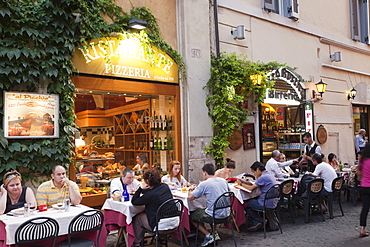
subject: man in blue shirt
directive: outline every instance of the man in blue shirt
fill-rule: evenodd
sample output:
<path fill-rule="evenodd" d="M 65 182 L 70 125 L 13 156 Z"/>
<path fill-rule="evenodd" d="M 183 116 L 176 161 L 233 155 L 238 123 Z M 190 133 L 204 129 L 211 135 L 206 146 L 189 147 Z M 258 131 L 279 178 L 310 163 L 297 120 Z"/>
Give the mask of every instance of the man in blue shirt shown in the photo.
<path fill-rule="evenodd" d="M 364 138 L 366 134 L 366 130 L 364 129 L 360 129 L 358 134 L 355 138 L 355 144 L 356 154 L 358 154 L 365 145 L 366 143 Z"/>
<path fill-rule="evenodd" d="M 214 176 L 215 172 L 214 164 L 205 164 L 202 169 L 203 176 L 205 180 L 200 183 L 199 184 L 194 191 L 190 192 L 188 197 L 190 201 L 200 197 L 204 195 L 206 196 L 206 209 L 198 209 L 191 213 L 191 221 L 205 236 L 204 240 L 201 246 L 206 246 L 216 240 L 221 240 L 217 232 L 217 224 L 215 227 L 215 234 L 211 235 L 209 231 L 204 227 L 204 222 L 208 223 L 212 223 L 213 205 L 217 198 L 229 190 L 228 184 L 226 180 L 222 178 Z M 227 217 L 231 214 L 229 208 L 218 210 L 215 213 L 215 218 L 222 219 Z"/>
<path fill-rule="evenodd" d="M 260 198 L 253 199 L 248 202 L 247 209 L 249 215 L 252 219 L 252 226 L 248 228 L 248 231 L 257 231 L 263 228 L 263 219 L 256 210 L 262 210 L 264 203 L 264 199 L 268 190 L 274 185 L 276 184 L 276 180 L 273 174 L 266 170 L 264 165 L 261 162 L 255 161 L 250 168 L 257 180 L 254 184 L 248 182 L 244 182 L 238 179 L 238 183 L 244 187 L 250 190 L 254 190 L 260 187 L 261 193 Z M 266 205 L 267 208 L 275 208 L 277 204 L 277 198 L 267 200 Z M 270 226 L 271 228 L 271 221 Z"/>

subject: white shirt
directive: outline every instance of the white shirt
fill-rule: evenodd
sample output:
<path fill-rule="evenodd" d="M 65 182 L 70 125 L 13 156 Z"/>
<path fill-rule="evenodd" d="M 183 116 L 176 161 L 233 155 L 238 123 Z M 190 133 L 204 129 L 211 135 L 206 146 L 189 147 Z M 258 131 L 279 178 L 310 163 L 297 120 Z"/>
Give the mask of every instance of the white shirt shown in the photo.
<path fill-rule="evenodd" d="M 117 177 L 119 178 L 115 178 L 111 181 L 110 188 L 110 193 L 112 193 L 116 190 L 120 190 L 118 191 L 123 192 L 123 187 L 121 181 L 121 177 Z M 134 179 L 132 183 L 128 185 L 127 184 L 127 189 L 130 194 L 132 191 L 136 191 L 139 187 L 140 183 L 138 180 Z"/>
<path fill-rule="evenodd" d="M 276 178 L 283 178 L 287 176 L 287 175 L 282 173 L 280 167 L 292 165 L 293 161 L 281 162 L 282 163 L 277 162 L 274 158 L 271 157 L 267 162 L 265 168 L 266 166 L 266 170 L 270 172 L 269 173 L 273 174 Z"/>
<path fill-rule="evenodd" d="M 321 148 L 318 144 L 315 150 L 315 153 L 319 154 L 323 153 L 322 152 Z M 315 145 L 315 141 L 313 141 L 311 145 L 306 144 L 307 147 L 308 145 L 308 151 L 310 151 L 313 147 Z M 306 151 L 306 148 L 305 149 Z"/>
<path fill-rule="evenodd" d="M 177 177 L 172 177 L 172 180 L 169 175 L 166 175 L 162 177 L 162 183 L 173 183 L 177 185 L 175 186 L 169 185 L 170 189 L 173 190 L 179 188 L 181 188 L 181 185 L 188 183 L 187 182 L 185 178 L 181 175 L 181 181 L 178 180 Z"/>
<path fill-rule="evenodd" d="M 333 167 L 329 164 L 325 162 L 321 162 L 323 163 L 318 164 L 315 169 L 313 173 L 314 176 L 317 176 L 323 179 L 324 181 L 324 187 L 327 192 L 332 192 L 332 182 L 337 176 L 337 175 Z"/>

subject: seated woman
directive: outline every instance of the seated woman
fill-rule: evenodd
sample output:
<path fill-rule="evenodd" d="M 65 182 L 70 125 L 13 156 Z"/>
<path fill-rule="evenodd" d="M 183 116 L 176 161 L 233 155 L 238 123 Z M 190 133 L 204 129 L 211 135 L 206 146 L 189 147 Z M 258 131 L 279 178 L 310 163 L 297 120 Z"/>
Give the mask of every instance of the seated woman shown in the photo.
<path fill-rule="evenodd" d="M 136 174 L 141 174 L 151 167 L 149 165 L 147 162 L 146 154 L 143 153 L 136 156 L 136 163 L 137 163 L 133 169 L 134 170 Z"/>
<path fill-rule="evenodd" d="M 337 160 L 337 156 L 333 153 L 330 153 L 328 156 L 328 163 L 336 170 L 338 168 L 339 164 Z"/>
<path fill-rule="evenodd" d="M 144 182 L 142 182 L 139 188 L 135 193 L 131 201 L 133 205 L 145 205 L 145 211 L 137 215 L 133 218 L 132 224 L 134 228 L 135 237 L 134 246 L 139 246 L 142 239 L 142 233 L 145 229 L 154 230 L 156 223 L 156 213 L 160 205 L 167 200 L 172 198 L 172 194 L 167 184 L 161 182 L 160 172 L 156 169 L 150 169 L 143 174 L 143 178 Z"/>
<path fill-rule="evenodd" d="M 33 192 L 30 188 L 21 185 L 22 178 L 20 173 L 16 171 L 11 171 L 4 174 L 3 180 L 3 185 L 1 185 L 0 200 L 0 214 L 9 213 L 11 210 L 24 207 L 24 203 L 28 203 L 32 209 L 32 207 L 36 207 L 36 200 Z"/>
<path fill-rule="evenodd" d="M 181 186 L 190 186 L 190 185 L 187 181 L 181 174 L 181 163 L 178 161 L 173 161 L 168 165 L 170 165 L 169 174 L 162 177 L 162 183 L 164 183 L 168 184 L 171 190 L 179 188 L 181 188 Z"/>
<path fill-rule="evenodd" d="M 220 177 L 226 179 L 228 179 L 233 171 L 234 171 L 236 166 L 234 161 L 228 158 L 226 160 L 227 162 L 224 167 L 225 168 L 220 169 L 215 172 L 215 177 Z"/>
<path fill-rule="evenodd" d="M 283 166 L 285 167 L 280 167 L 281 170 L 283 174 L 294 174 L 293 170 L 289 167 L 291 166 Z M 282 154 L 280 156 L 280 161 L 278 162 L 282 162 L 280 163 L 286 162 L 286 158 L 285 154 L 280 153 Z"/>

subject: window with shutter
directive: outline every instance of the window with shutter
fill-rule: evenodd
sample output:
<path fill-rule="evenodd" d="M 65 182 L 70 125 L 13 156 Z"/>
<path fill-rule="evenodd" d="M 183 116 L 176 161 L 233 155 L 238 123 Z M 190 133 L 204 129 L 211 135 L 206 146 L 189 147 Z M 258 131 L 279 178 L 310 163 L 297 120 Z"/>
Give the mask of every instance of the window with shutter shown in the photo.
<path fill-rule="evenodd" d="M 275 1 L 273 0 L 263 0 L 263 8 L 270 11 L 275 12 L 276 12 L 276 8 L 277 10 L 275 3 Z"/>
<path fill-rule="evenodd" d="M 292 19 L 297 20 L 299 19 L 298 8 L 298 0 L 288 0 L 287 5 L 287 17 Z"/>
<path fill-rule="evenodd" d="M 368 0 L 350 0 L 350 4 L 351 24 L 351 38 L 354 40 L 368 44 L 370 44 L 369 39 L 369 4 Z"/>

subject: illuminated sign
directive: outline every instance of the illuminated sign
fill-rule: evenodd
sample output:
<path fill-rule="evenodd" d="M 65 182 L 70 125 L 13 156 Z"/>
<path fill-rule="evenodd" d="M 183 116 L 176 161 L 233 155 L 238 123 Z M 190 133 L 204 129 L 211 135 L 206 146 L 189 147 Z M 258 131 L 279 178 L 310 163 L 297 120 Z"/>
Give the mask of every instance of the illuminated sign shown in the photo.
<path fill-rule="evenodd" d="M 306 131 L 310 133 L 313 133 L 313 119 L 312 104 L 306 104 L 305 107 L 305 117 Z"/>
<path fill-rule="evenodd" d="M 84 49 L 80 49 L 76 50 L 72 61 L 78 72 L 83 73 L 119 77 L 173 83 L 178 83 L 178 67 L 171 57 L 154 47 L 148 49 L 137 38 L 124 38 L 111 37 L 109 38 L 105 38 L 93 40 L 91 41 L 89 46 Z"/>
<path fill-rule="evenodd" d="M 305 99 L 305 89 L 302 84 L 300 78 L 292 71 L 286 68 L 279 67 L 281 68 L 276 69 L 267 74 L 267 76 L 270 80 L 281 81 L 285 82 L 289 86 L 289 90 L 283 90 L 275 87 L 267 89 L 265 98 L 264 103 L 275 104 L 298 105 Z"/>

